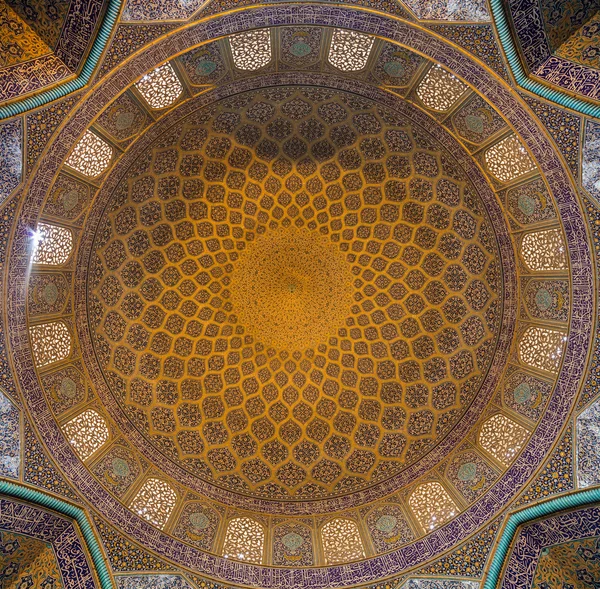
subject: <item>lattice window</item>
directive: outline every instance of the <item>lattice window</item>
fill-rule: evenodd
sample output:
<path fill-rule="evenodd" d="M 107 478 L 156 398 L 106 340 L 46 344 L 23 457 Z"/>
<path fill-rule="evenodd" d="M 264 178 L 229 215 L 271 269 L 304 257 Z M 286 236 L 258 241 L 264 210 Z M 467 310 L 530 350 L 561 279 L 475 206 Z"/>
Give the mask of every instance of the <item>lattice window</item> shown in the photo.
<path fill-rule="evenodd" d="M 523 334 L 519 342 L 519 354 L 521 361 L 534 367 L 551 372 L 556 372 L 559 367 L 565 344 L 567 338 L 565 334 L 558 331 L 539 327 L 529 327 Z"/>
<path fill-rule="evenodd" d="M 423 104 L 429 108 L 439 111 L 447 111 L 463 95 L 467 88 L 467 86 L 455 76 L 436 63 L 430 69 L 417 88 L 417 94 Z"/>
<path fill-rule="evenodd" d="M 335 67 L 343 71 L 357 71 L 361 70 L 365 67 L 372 49 L 374 41 L 372 36 L 362 34 L 354 31 L 339 29 L 335 29 L 333 33 L 328 58 L 329 62 Z"/>
<path fill-rule="evenodd" d="M 248 71 L 257 70 L 267 65 L 272 60 L 271 34 L 269 29 L 258 29 L 231 36 L 229 40 L 231 50 L 234 64 L 238 69 Z"/>
<path fill-rule="evenodd" d="M 562 270 L 567 269 L 566 249 L 560 229 L 550 229 L 526 234 L 523 238 L 521 246 L 521 255 L 524 261 L 531 271 Z"/>
<path fill-rule="evenodd" d="M 527 438 L 528 434 L 527 430 L 513 421 L 501 414 L 497 414 L 490 418 L 482 425 L 479 436 L 479 442 L 482 447 L 504 465 L 508 466 L 523 446 Z"/>
<path fill-rule="evenodd" d="M 455 504 L 449 495 L 439 482 L 429 482 L 421 485 L 417 487 L 410 497 L 409 504 L 417 519 L 425 530 L 433 530 L 449 520 L 456 515 L 458 510 Z"/>
<path fill-rule="evenodd" d="M 322 541 L 325 558 L 327 564 L 333 564 L 351 561 L 361 559 L 365 557 L 364 549 L 357 524 L 351 520 L 342 518 L 338 518 L 330 521 L 323 526 L 321 532 Z"/>
<path fill-rule="evenodd" d="M 174 490 L 165 481 L 155 478 L 150 478 L 144 484 L 138 492 L 130 505 L 131 510 L 135 512 L 154 525 L 162 529 L 166 523 L 175 506 L 177 500 L 177 496 Z"/>
<path fill-rule="evenodd" d="M 487 167 L 492 174 L 501 181 L 507 182 L 535 169 L 535 165 L 524 147 L 516 135 L 510 135 L 488 149 L 485 154 L 485 159 Z"/>
<path fill-rule="evenodd" d="M 257 564 L 261 564 L 263 559 L 264 537 L 264 529 L 259 523 L 252 519 L 247 517 L 237 517 L 229 521 L 225 537 L 223 549 L 223 557 L 251 562 Z"/>
<path fill-rule="evenodd" d="M 80 140 L 75 146 L 66 162 L 68 166 L 76 170 L 86 176 L 94 178 L 98 176 L 107 169 L 111 161 L 113 154 L 113 149 L 104 141 L 90 131 L 86 131 Z"/>
<path fill-rule="evenodd" d="M 72 251 L 73 245 L 73 236 L 71 231 L 66 228 L 40 222 L 33 236 L 33 241 L 32 262 L 36 264 L 55 265 L 60 265 L 65 263 L 68 259 Z"/>
<path fill-rule="evenodd" d="M 88 409 L 68 422 L 64 424 L 63 431 L 71 444 L 81 459 L 85 460 L 105 444 L 109 437 L 109 431 L 105 419 L 96 411 L 92 409 Z"/>
<path fill-rule="evenodd" d="M 151 108 L 156 109 L 166 108 L 175 102 L 179 97 L 183 91 L 183 87 L 180 81 L 170 63 L 165 63 L 144 76 L 134 85 Z"/>
<path fill-rule="evenodd" d="M 35 362 L 38 367 L 42 367 L 68 358 L 71 352 L 71 336 L 64 322 L 59 321 L 49 323 L 34 325 L 29 328 Z"/>

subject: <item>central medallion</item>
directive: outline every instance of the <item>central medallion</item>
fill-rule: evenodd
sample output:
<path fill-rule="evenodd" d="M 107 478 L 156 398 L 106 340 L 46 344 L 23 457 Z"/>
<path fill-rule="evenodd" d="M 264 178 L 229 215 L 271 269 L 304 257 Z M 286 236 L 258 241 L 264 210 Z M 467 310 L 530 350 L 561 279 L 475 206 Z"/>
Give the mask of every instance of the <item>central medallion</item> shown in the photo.
<path fill-rule="evenodd" d="M 343 326 L 345 318 L 349 315 L 352 302 L 352 278 L 351 269 L 336 245 L 318 233 L 305 229 L 288 228 L 273 231 L 248 244 L 232 276 L 231 290 L 233 313 L 237 315 L 241 325 L 260 342 L 279 351 L 296 351 L 314 347 L 336 334 L 337 328 Z"/>

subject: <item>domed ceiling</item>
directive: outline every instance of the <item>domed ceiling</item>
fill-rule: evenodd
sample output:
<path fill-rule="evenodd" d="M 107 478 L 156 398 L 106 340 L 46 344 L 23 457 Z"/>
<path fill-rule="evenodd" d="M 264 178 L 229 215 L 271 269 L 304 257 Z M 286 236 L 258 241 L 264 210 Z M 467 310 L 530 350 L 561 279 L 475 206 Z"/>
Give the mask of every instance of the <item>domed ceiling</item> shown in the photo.
<path fill-rule="evenodd" d="M 7 301 L 12 360 L 32 421 L 65 476 L 93 511 L 149 551 L 207 578 L 245 586 L 352 586 L 403 574 L 454 547 L 493 522 L 529 483 L 563 429 L 581 378 L 592 327 L 592 281 L 588 239 L 569 172 L 535 119 L 507 84 L 454 45 L 404 20 L 395 20 L 356 9 L 313 6 L 290 17 L 285 7 L 273 5 L 215 18 L 178 29 L 105 74 L 77 105 L 38 162 L 23 197 L 6 270 L 14 284 Z"/>
<path fill-rule="evenodd" d="M 349 94 L 314 88 L 279 87 L 269 91 L 245 93 L 192 113 L 139 155 L 137 165 L 117 186 L 94 230 L 89 262 L 81 261 L 82 281 L 87 278 L 87 313 L 95 355 L 121 409 L 155 448 L 198 476 L 232 490 L 272 497 L 320 496 L 352 491 L 395 474 L 427 453 L 457 422 L 478 392 L 492 360 L 500 321 L 502 290 L 495 236 L 473 184 L 459 176 L 455 159 L 429 135 L 392 111 Z"/>

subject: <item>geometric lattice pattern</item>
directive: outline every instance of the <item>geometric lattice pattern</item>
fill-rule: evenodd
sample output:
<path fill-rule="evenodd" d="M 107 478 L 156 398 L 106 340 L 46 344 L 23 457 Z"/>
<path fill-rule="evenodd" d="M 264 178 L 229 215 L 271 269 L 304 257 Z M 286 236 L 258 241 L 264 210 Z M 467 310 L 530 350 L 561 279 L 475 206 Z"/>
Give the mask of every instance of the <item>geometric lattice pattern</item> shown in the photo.
<path fill-rule="evenodd" d="M 328 58 L 329 62 L 337 68 L 343 71 L 357 71 L 361 70 L 366 66 L 374 41 L 374 37 L 349 30 L 339 29 L 335 29 L 333 33 Z"/>
<path fill-rule="evenodd" d="M 450 496 L 440 483 L 436 482 L 430 482 L 418 486 L 410 496 L 409 501 L 409 505 L 417 519 L 425 531 L 433 530 L 449 520 L 459 511 Z"/>
<path fill-rule="evenodd" d="M 535 166 L 527 151 L 516 135 L 513 134 L 495 144 L 486 151 L 485 156 L 486 165 L 492 174 L 502 182 L 507 182 L 533 170 Z"/>
<path fill-rule="evenodd" d="M 551 372 L 558 371 L 563 352 L 564 347 L 567 337 L 564 333 L 557 331 L 539 327 L 529 327 L 522 335 L 518 345 L 519 350 L 519 354 L 521 361 L 534 367 Z"/>
<path fill-rule="evenodd" d="M 177 495 L 170 485 L 164 481 L 156 478 L 150 478 L 144 484 L 137 493 L 129 508 L 154 525 L 162 529 L 166 523 L 176 504 L 177 500 Z"/>
<path fill-rule="evenodd" d="M 436 63 L 430 69 L 418 86 L 416 91 L 418 96 L 424 105 L 434 110 L 443 112 L 449 110 L 452 106 L 464 93 L 467 89 L 467 86 L 455 76 Z"/>
<path fill-rule="evenodd" d="M 175 102 L 179 97 L 183 91 L 183 87 L 171 65 L 167 62 L 141 78 L 135 85 L 137 89 L 151 108 L 156 109 L 166 108 Z"/>
<path fill-rule="evenodd" d="M 259 69 L 267 65 L 272 60 L 271 37 L 270 29 L 257 29 L 228 37 L 234 63 L 238 69 L 243 70 L 250 71 Z"/>
<path fill-rule="evenodd" d="M 69 229 L 45 223 L 39 223 L 33 237 L 32 263 L 36 264 L 53 265 L 57 266 L 65 263 L 68 259 L 71 253 L 73 246 L 73 237 L 72 233 Z"/>
<path fill-rule="evenodd" d="M 105 419 L 92 409 L 88 409 L 64 424 L 63 429 L 67 438 L 78 454 L 81 460 L 86 460 L 108 440 L 109 432 Z"/>
<path fill-rule="evenodd" d="M 432 143 L 414 137 L 410 125 L 384 122 L 393 113 L 346 95 L 282 88 L 248 93 L 221 103 L 210 115 L 201 110 L 182 126 L 171 147 L 152 146 L 146 168 L 133 171 L 127 180 L 128 200 L 107 211 L 107 239 L 98 246 L 88 311 L 99 353 L 124 392 L 123 408 L 152 443 L 196 475 L 239 491 L 282 497 L 323 495 L 368 484 L 375 477 L 387 477 L 417 459 L 462 416 L 463 406 L 476 393 L 490 356 L 488 351 L 499 323 L 498 297 L 501 290 L 493 234 L 469 183 L 452 178 L 451 156 Z"/>
<path fill-rule="evenodd" d="M 508 466 L 521 449 L 528 436 L 527 430 L 518 424 L 501 414 L 496 414 L 484 422 L 480 429 L 479 438 L 480 445 L 500 462 L 506 466 Z"/>
<path fill-rule="evenodd" d="M 90 131 L 86 131 L 79 142 L 75 146 L 69 157 L 66 161 L 67 165 L 84 175 L 92 178 L 96 178 L 107 168 L 111 161 L 113 153 L 113 149 L 104 141 Z"/>
<path fill-rule="evenodd" d="M 328 565 L 357 560 L 361 559 L 365 557 L 364 550 L 358 527 L 356 523 L 350 519 L 338 518 L 327 522 L 321 529 L 321 536 L 325 560 Z"/>
<path fill-rule="evenodd" d="M 68 358 L 71 352 L 71 336 L 67 327 L 64 322 L 59 321 L 30 326 L 29 330 L 34 358 L 37 366 L 42 367 Z"/>
<path fill-rule="evenodd" d="M 564 270 L 568 268 L 566 253 L 566 249 L 560 228 L 540 231 L 526 234 L 523 238 L 521 246 L 521 255 L 524 261 L 531 271 L 541 271 Z"/>
<path fill-rule="evenodd" d="M 262 563 L 264 547 L 264 530 L 263 526 L 251 518 L 243 517 L 237 517 L 229 521 L 224 541 L 223 550 L 224 557 L 260 564 Z"/>

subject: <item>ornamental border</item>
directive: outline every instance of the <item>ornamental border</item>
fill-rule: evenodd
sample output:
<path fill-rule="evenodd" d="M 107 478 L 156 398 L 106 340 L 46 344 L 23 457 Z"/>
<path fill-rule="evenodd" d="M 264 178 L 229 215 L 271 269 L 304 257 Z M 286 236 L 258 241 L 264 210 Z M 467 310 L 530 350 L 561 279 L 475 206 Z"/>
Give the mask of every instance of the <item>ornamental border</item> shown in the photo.
<path fill-rule="evenodd" d="M 115 27 L 120 11 L 126 0 L 108 0 L 108 5 L 90 50 L 79 73 L 72 79 L 58 83 L 53 88 L 42 91 L 38 94 L 26 98 L 22 98 L 8 104 L 0 106 L 0 121 L 29 111 L 63 97 L 84 87 L 90 80 L 108 43 L 110 37 Z"/>
<path fill-rule="evenodd" d="M 93 531 L 91 524 L 84 511 L 80 508 L 63 500 L 45 493 L 39 490 L 28 487 L 21 484 L 0 479 L 0 497 L 5 496 L 26 501 L 39 507 L 45 508 L 67 517 L 76 523 L 80 530 L 86 547 L 90 554 L 95 572 L 96 573 L 102 589 L 114 589 L 114 585 L 109 572 L 99 543 Z"/>

